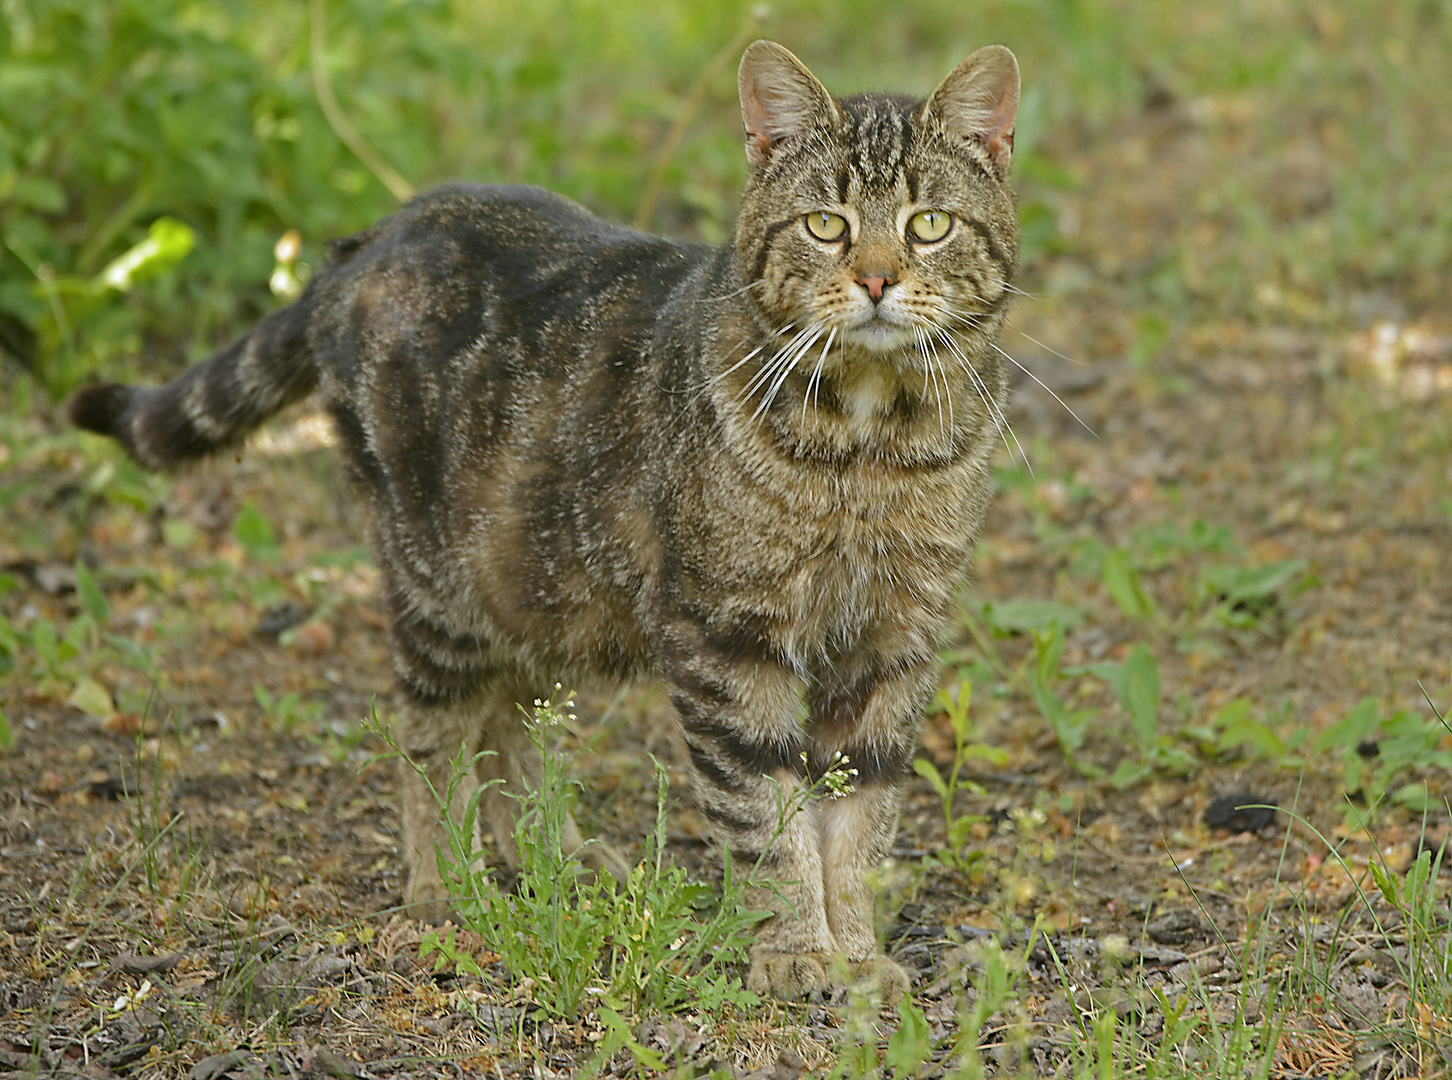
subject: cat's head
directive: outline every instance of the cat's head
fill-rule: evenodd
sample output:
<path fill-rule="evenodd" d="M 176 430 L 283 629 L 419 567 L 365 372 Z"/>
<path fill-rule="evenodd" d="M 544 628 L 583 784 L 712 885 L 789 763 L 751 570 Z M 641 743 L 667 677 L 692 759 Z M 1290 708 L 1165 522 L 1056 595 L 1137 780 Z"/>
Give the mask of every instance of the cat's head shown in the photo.
<path fill-rule="evenodd" d="M 738 80 L 751 173 L 734 242 L 746 291 L 770 329 L 834 328 L 839 346 L 873 355 L 909 354 L 932 331 L 997 333 L 1016 266 L 1018 230 L 1008 178 L 1019 93 L 1019 68 L 1011 51 L 997 44 L 979 49 L 954 69 L 925 101 L 877 93 L 834 99 L 796 56 L 776 43 L 759 40 L 745 50 Z"/>

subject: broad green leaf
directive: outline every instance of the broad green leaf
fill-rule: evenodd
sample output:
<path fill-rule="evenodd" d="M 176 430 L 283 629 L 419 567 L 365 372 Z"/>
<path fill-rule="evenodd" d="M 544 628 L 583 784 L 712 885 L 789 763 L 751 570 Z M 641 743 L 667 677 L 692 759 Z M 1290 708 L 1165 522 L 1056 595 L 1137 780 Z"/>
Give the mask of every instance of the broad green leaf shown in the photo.
<path fill-rule="evenodd" d="M 1250 699 L 1238 698 L 1224 706 L 1215 716 L 1212 725 L 1218 732 L 1217 745 L 1221 751 L 1227 751 L 1248 743 L 1256 755 L 1272 760 L 1278 760 L 1286 754 L 1288 749 L 1284 741 L 1262 721 L 1253 717 Z"/>
<path fill-rule="evenodd" d="M 602 1048 L 612 1047 L 611 1056 L 617 1050 L 624 1048 L 629 1050 L 639 1068 L 661 1072 L 665 1071 L 665 1062 L 658 1053 L 638 1042 L 634 1037 L 632 1028 L 618 1013 L 608 1007 L 602 1007 L 598 1014 L 606 1029 L 607 1033 Z"/>
<path fill-rule="evenodd" d="M 1108 661 L 1101 661 L 1087 666 L 1080 670 L 1108 683 L 1116 698 L 1123 702 L 1125 693 L 1126 675 L 1124 665 L 1116 662 Z"/>
<path fill-rule="evenodd" d="M 1141 761 L 1122 760 L 1116 768 L 1110 779 L 1111 785 L 1119 791 L 1140 781 L 1151 772 L 1151 766 Z"/>
<path fill-rule="evenodd" d="M 1129 553 L 1122 548 L 1113 548 L 1106 554 L 1102 568 L 1102 579 L 1108 592 L 1116 604 L 1127 617 L 1136 619 L 1147 618 L 1155 613 L 1154 603 L 1144 589 L 1138 571 L 1131 563 Z"/>
<path fill-rule="evenodd" d="M 915 758 L 913 762 L 914 771 L 928 781 L 941 799 L 947 799 L 949 794 L 948 789 L 937 767 L 931 762 L 924 758 Z"/>
<path fill-rule="evenodd" d="M 1385 899 L 1394 906 L 1399 904 L 1395 882 L 1380 864 L 1374 860 L 1369 863 L 1368 868 L 1375 883 Z"/>
<path fill-rule="evenodd" d="M 983 606 L 983 620 L 995 630 L 1005 633 L 1013 633 L 1046 630 L 1056 622 L 1064 628 L 1072 628 L 1084 620 L 1085 614 L 1083 609 L 1051 600 L 1020 600 L 988 603 Z"/>
<path fill-rule="evenodd" d="M 931 1032 L 925 1015 L 912 1001 L 910 997 L 904 997 L 898 1003 L 900 1025 L 889 1041 L 885 1056 L 885 1064 L 900 1077 L 916 1076 L 921 1066 L 930 1058 L 932 1047 Z"/>
<path fill-rule="evenodd" d="M 1125 665 L 1124 672 L 1125 678 L 1122 700 L 1141 745 L 1147 745 L 1154 741 L 1157 731 L 1157 717 L 1161 688 L 1156 661 L 1148 648 L 1141 644 L 1136 645 Z"/>
<path fill-rule="evenodd" d="M 1416 813 L 1426 813 L 1441 805 L 1440 802 L 1432 797 L 1425 782 L 1415 782 L 1403 785 L 1392 792 L 1390 796 L 1391 801 Z"/>
<path fill-rule="evenodd" d="M 1389 780 L 1395 771 L 1416 764 L 1431 764 L 1425 760 L 1443 736 L 1443 729 L 1437 721 L 1404 709 L 1383 720 L 1380 726 L 1381 736 L 1378 745 L 1378 755 L 1387 769 L 1383 779 Z"/>
<path fill-rule="evenodd" d="M 195 241 L 195 234 L 191 227 L 174 217 L 161 217 L 151 224 L 147 237 L 107 265 L 96 278 L 92 286 L 98 290 L 111 289 L 127 293 L 139 281 L 159 274 L 178 263 L 191 251 Z"/>
<path fill-rule="evenodd" d="M 252 501 L 248 501 L 240 510 L 233 526 L 233 535 L 251 557 L 261 562 L 276 562 L 280 557 L 280 552 L 272 529 L 266 518 Z"/>
<path fill-rule="evenodd" d="M 1367 697 L 1357 704 L 1346 716 L 1323 731 L 1314 741 L 1313 747 L 1316 752 L 1324 752 L 1335 749 L 1353 749 L 1379 727 L 1381 720 L 1375 698 Z"/>
<path fill-rule="evenodd" d="M 1033 632 L 1036 656 L 1036 672 L 1046 686 L 1060 676 L 1059 666 L 1064 646 L 1064 636 L 1062 625 L 1055 620 L 1046 630 Z"/>
<path fill-rule="evenodd" d="M 0 709 L 0 750 L 9 749 L 14 745 L 14 737 L 3 709 Z"/>
<path fill-rule="evenodd" d="M 20 642 L 14 628 L 7 617 L 0 610 L 0 655 L 6 655 L 11 657 L 18 656 L 20 649 Z"/>
<path fill-rule="evenodd" d="M 109 692 L 95 680 L 89 677 L 84 677 L 77 684 L 73 692 L 68 699 L 69 704 L 88 715 L 102 719 L 107 719 L 115 715 L 116 710 Z"/>
<path fill-rule="evenodd" d="M 162 531 L 164 542 L 170 547 L 184 550 L 195 544 L 200 537 L 200 531 L 184 518 L 166 518 L 162 524 Z"/>
<path fill-rule="evenodd" d="M 1201 574 L 1200 591 L 1203 596 L 1219 596 L 1232 605 L 1258 599 L 1265 599 L 1275 594 L 1278 589 L 1306 570 L 1308 563 L 1303 559 L 1292 559 L 1270 564 L 1250 567 L 1227 565 L 1209 567 Z"/>
<path fill-rule="evenodd" d="M 100 589 L 85 562 L 78 558 L 75 564 L 77 594 L 83 608 L 93 619 L 97 627 L 104 627 L 109 617 L 109 604 L 104 594 Z"/>
<path fill-rule="evenodd" d="M 44 213 L 53 214 L 64 210 L 66 202 L 65 193 L 60 186 L 51 180 L 40 176 L 26 176 L 18 179 L 12 188 L 11 197 L 17 206 L 27 206 Z"/>
<path fill-rule="evenodd" d="M 48 621 L 41 618 L 32 627 L 30 633 L 32 647 L 49 670 L 53 673 L 60 663 L 59 650 L 59 641 L 55 626 Z"/>

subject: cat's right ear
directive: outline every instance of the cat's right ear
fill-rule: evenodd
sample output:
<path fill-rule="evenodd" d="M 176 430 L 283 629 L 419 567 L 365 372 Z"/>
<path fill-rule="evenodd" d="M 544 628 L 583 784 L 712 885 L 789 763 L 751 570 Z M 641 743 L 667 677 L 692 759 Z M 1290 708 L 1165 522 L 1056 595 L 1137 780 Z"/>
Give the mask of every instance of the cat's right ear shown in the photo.
<path fill-rule="evenodd" d="M 745 50 L 738 73 L 738 85 L 746 138 L 746 154 L 753 168 L 764 167 L 776 145 L 786 138 L 815 128 L 834 124 L 840 117 L 839 108 L 827 90 L 790 51 L 772 41 L 758 40 Z"/>

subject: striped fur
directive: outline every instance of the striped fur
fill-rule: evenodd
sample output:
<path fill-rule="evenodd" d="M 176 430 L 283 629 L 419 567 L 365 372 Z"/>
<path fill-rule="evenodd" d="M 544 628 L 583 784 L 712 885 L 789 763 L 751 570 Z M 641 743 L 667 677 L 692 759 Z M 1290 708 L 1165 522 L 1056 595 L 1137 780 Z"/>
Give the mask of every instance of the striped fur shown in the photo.
<path fill-rule="evenodd" d="M 603 223 L 568 201 L 535 189 L 452 185 L 422 196 L 369 231 L 340 243 L 300 300 L 176 381 L 158 389 L 91 387 L 71 402 L 77 424 L 115 436 L 142 464 L 164 469 L 234 444 L 285 403 L 318 388 L 334 420 L 348 468 L 367 498 L 391 612 L 402 747 L 426 764 L 437 785 L 458 746 L 499 751 L 485 766 L 511 790 L 534 770 L 512 703 L 587 674 L 664 681 L 677 708 L 701 810 L 739 859 L 760 855 L 784 895 L 759 897 L 776 915 L 761 927 L 749 981 L 756 989 L 790 997 L 825 983 L 835 957 L 901 991 L 906 979 L 878 950 L 865 875 L 889 850 L 921 713 L 936 687 L 938 638 L 950 621 L 990 490 L 989 459 L 1000 433 L 1006 379 L 996 346 L 1015 271 L 1017 231 L 1007 178 L 1019 77 L 1011 53 L 994 45 L 965 60 L 926 102 L 875 94 L 835 100 L 786 49 L 759 41 L 742 58 L 740 85 L 751 171 L 733 244 L 716 249 L 639 234 Z M 446 901 L 432 853 L 439 834 L 426 785 L 404 772 L 406 899 L 440 915 Z M 778 806 L 845 753 L 856 770 L 854 793 L 778 821 Z M 495 787 L 481 814 L 512 858 L 512 802 Z M 924 209 L 953 215 L 947 236 L 927 243 L 913 236 L 913 215 Z M 823 242 L 806 225 L 823 211 L 846 221 L 841 237 Z"/>

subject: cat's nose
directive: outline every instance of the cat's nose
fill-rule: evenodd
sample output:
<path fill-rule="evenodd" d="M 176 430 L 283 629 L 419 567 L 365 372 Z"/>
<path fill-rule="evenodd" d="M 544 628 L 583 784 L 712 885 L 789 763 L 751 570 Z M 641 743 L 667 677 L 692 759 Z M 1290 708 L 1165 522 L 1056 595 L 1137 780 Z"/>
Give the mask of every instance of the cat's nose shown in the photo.
<path fill-rule="evenodd" d="M 875 303 L 881 302 L 886 287 L 895 283 L 889 274 L 868 272 L 858 277 L 857 283 L 865 287 L 871 300 Z"/>

